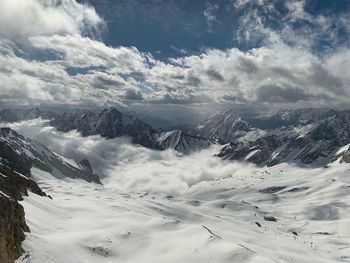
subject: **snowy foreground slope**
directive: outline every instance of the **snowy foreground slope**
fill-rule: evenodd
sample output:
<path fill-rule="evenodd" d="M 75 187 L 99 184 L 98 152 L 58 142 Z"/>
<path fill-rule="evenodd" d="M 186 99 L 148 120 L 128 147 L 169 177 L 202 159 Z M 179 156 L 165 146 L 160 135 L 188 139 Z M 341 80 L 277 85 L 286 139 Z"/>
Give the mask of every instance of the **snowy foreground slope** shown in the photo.
<path fill-rule="evenodd" d="M 26 253 L 16 262 L 76 263 L 85 262 L 233 262 L 350 262 L 350 190 L 349 164 L 334 163 L 328 168 L 306 169 L 283 164 L 268 168 L 259 168 L 255 166 L 223 161 L 212 156 L 218 149 L 210 149 L 181 158 L 170 151 L 149 159 L 145 157 L 138 163 L 122 159 L 116 167 L 102 181 L 104 185 L 69 179 L 63 181 L 35 168 L 31 170 L 32 174 L 43 190 L 52 196 L 53 200 L 31 195 L 21 202 L 25 209 L 27 222 L 31 230 L 23 244 Z"/>

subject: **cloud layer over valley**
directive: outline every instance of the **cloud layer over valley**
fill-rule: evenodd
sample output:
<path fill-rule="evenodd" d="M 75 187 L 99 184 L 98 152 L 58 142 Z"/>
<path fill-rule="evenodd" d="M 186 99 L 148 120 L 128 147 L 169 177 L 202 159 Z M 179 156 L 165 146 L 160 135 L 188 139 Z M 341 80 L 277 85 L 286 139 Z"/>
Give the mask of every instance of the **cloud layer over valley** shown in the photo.
<path fill-rule="evenodd" d="M 38 119 L 9 124 L 1 124 L 1 126 L 7 126 L 13 128 L 19 133 L 36 140 L 44 144 L 51 150 L 69 158 L 79 161 L 86 158 L 90 161 L 95 171 L 103 178 L 103 182 L 110 185 L 121 191 L 162 193 L 172 195 L 180 195 L 188 190 L 192 186 L 204 181 L 214 180 L 218 178 L 228 178 L 238 172 L 242 172 L 245 166 L 253 167 L 253 165 L 245 165 L 230 161 L 231 162 L 224 161 L 213 155 L 218 152 L 218 147 L 214 146 L 210 149 L 184 156 L 172 150 L 160 151 L 151 150 L 143 147 L 131 144 L 127 138 L 123 137 L 107 140 L 99 136 L 82 137 L 78 132 L 74 131 L 64 133 L 56 131 L 55 128 L 45 125 L 45 121 Z"/>

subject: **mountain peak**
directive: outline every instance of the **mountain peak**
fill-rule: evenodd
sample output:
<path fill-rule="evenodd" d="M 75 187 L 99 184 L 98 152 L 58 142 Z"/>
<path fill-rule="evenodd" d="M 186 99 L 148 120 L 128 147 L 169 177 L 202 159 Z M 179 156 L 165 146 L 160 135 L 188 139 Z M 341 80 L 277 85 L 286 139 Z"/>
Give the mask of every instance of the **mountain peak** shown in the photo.
<path fill-rule="evenodd" d="M 302 164 L 322 165 L 329 163 L 335 158 L 335 151 L 341 147 L 350 143 L 350 111 L 339 112 L 339 113 L 317 121 L 301 121 L 294 125 L 267 130 L 256 134 L 256 136 L 250 136 L 239 138 L 240 143 L 236 143 L 225 146 L 218 155 L 224 159 L 243 160 L 249 161 L 258 164 L 262 164 L 272 166 L 284 162 L 293 162 Z"/>
<path fill-rule="evenodd" d="M 115 119 L 117 118 L 121 118 L 122 114 L 122 113 L 115 108 L 114 107 L 110 107 L 112 108 L 105 109 L 101 111 L 100 116 L 106 116 L 111 117 Z"/>
<path fill-rule="evenodd" d="M 162 150 L 170 148 L 186 153 L 209 147 L 211 143 L 209 140 L 202 138 L 194 137 L 188 134 L 182 133 L 178 137 L 170 136 L 166 141 L 159 141 L 158 138 L 165 135 L 161 132 L 154 129 L 148 124 L 135 117 L 136 116 L 125 115 L 113 107 L 111 108 L 102 110 L 100 113 L 89 112 L 85 113 L 86 117 L 79 114 L 67 114 L 59 116 L 49 123 L 61 131 L 78 130 L 83 136 L 96 135 L 97 134 L 109 139 L 124 136 L 130 137 L 133 143 L 138 144 L 151 149 Z M 174 143 L 174 138 L 178 138 L 177 143 Z"/>
<path fill-rule="evenodd" d="M 238 113 L 232 110 L 227 110 L 227 111 L 216 113 L 208 118 L 197 127 L 193 132 L 193 134 L 204 137 L 214 138 L 218 139 L 219 142 L 226 143 L 233 141 L 237 138 L 240 137 L 253 129 L 248 123 L 242 120 Z"/>

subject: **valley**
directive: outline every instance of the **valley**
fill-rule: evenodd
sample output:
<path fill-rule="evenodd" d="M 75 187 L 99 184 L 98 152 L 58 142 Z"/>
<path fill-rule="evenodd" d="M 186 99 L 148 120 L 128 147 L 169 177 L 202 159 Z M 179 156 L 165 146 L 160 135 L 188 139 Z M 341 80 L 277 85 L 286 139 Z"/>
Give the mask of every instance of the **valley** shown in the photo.
<path fill-rule="evenodd" d="M 51 194 L 54 200 L 36 196 L 32 194 L 22 202 L 26 211 L 27 222 L 32 231 L 22 245 L 27 252 L 17 262 L 129 262 L 191 262 L 195 261 L 212 262 L 348 262 L 350 235 L 348 227 L 350 221 L 349 164 L 335 165 L 331 168 L 303 169 L 284 164 L 271 168 L 259 169 L 253 166 L 246 167 L 236 163 L 236 167 L 230 167 L 233 174 L 199 180 L 194 184 L 184 189 L 156 191 L 157 185 L 162 183 L 155 176 L 149 183 L 146 191 L 141 181 L 133 181 L 132 174 L 120 179 L 110 177 L 105 179 L 102 185 L 91 184 L 78 180 L 58 180 L 38 170 L 33 170 L 33 175 L 43 190 Z M 132 182 L 134 191 L 120 186 Z M 268 216 L 276 218 L 277 222 L 265 221 Z M 186 170 L 188 174 L 196 173 L 195 168 Z M 162 181 L 173 180 L 164 176 Z"/>

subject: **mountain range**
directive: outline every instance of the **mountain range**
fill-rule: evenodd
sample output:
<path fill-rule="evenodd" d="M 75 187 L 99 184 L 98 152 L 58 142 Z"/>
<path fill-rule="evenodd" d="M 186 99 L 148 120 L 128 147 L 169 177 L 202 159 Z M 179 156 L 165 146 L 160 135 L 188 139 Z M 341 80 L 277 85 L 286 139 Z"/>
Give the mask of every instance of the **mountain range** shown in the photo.
<path fill-rule="evenodd" d="M 99 135 L 108 139 L 124 136 L 130 137 L 131 142 L 151 149 L 160 150 L 172 149 L 185 154 L 204 149 L 215 143 L 223 146 L 217 156 L 224 159 L 249 161 L 258 164 L 271 166 L 283 162 L 295 162 L 295 163 L 320 165 L 335 158 L 336 150 L 340 147 L 349 144 L 349 111 L 326 109 L 312 109 L 280 110 L 274 113 L 263 113 L 240 116 L 237 112 L 230 110 L 213 114 L 188 133 L 178 130 L 168 131 L 160 129 L 155 129 L 150 125 L 142 121 L 133 114 L 125 114 L 114 108 L 105 109 L 99 112 L 83 110 L 61 114 L 33 108 L 29 110 L 17 110 L 7 109 L 0 111 L 0 121 L 12 122 L 37 118 L 49 119 L 49 124 L 62 132 L 77 130 L 82 136 Z"/>
<path fill-rule="evenodd" d="M 84 110 L 60 114 L 47 111 L 43 111 L 37 108 L 27 110 L 7 109 L 0 111 L 0 122 L 14 122 L 38 118 L 46 119 L 50 120 L 49 125 L 55 127 L 58 131 L 67 132 L 73 130 L 77 130 L 83 136 L 98 135 L 110 139 L 123 136 L 131 138 L 132 143 L 140 145 L 151 149 L 160 150 L 172 149 L 185 154 L 207 148 L 212 144 L 211 140 L 201 137 L 189 134 L 179 130 L 168 131 L 161 129 L 155 129 L 150 125 L 142 121 L 133 114 L 131 115 L 122 113 L 114 108 L 105 109 L 99 112 Z"/>
<path fill-rule="evenodd" d="M 260 130 L 258 129 L 252 130 L 236 140 L 231 142 L 223 147 L 217 156 L 225 159 L 236 160 L 243 160 L 257 164 L 271 166 L 284 162 L 288 162 L 312 165 L 324 165 L 332 161 L 338 157 L 340 148 L 350 143 L 350 111 L 337 111 L 331 116 L 316 120 L 301 120 L 295 125 L 284 126 L 274 129 Z"/>
<path fill-rule="evenodd" d="M 168 131 L 157 129 L 142 121 L 134 115 L 124 114 L 114 108 L 105 109 L 99 112 L 86 110 L 60 114 L 34 108 L 29 110 L 16 110 L 8 109 L 0 111 L 0 121 L 4 123 L 40 118 L 48 120 L 48 125 L 55 127 L 58 131 L 65 132 L 76 130 L 83 136 L 98 135 L 107 139 L 125 136 L 129 137 L 132 143 L 156 150 L 172 149 L 181 153 L 187 154 L 207 148 L 216 143 L 220 149 L 216 156 L 222 159 L 249 162 L 262 166 L 268 167 L 283 163 L 291 163 L 303 166 L 322 167 L 336 161 L 350 163 L 350 111 L 309 109 L 292 111 L 292 110 L 279 111 L 273 114 L 264 114 L 248 117 L 242 117 L 234 111 L 226 111 L 211 115 L 189 133 L 178 130 Z M 14 130 L 4 127 L 0 131 L 0 262 L 13 262 L 22 252 L 20 245 L 24 238 L 24 232 L 30 231 L 26 223 L 23 208 L 19 202 L 29 191 L 41 196 L 46 196 L 32 177 L 32 169 L 37 169 L 53 176 L 59 180 L 64 179 L 78 179 L 97 184 L 101 184 L 99 176 L 95 174 L 88 160 L 70 160 L 52 151 L 43 145 L 19 134 Z"/>

